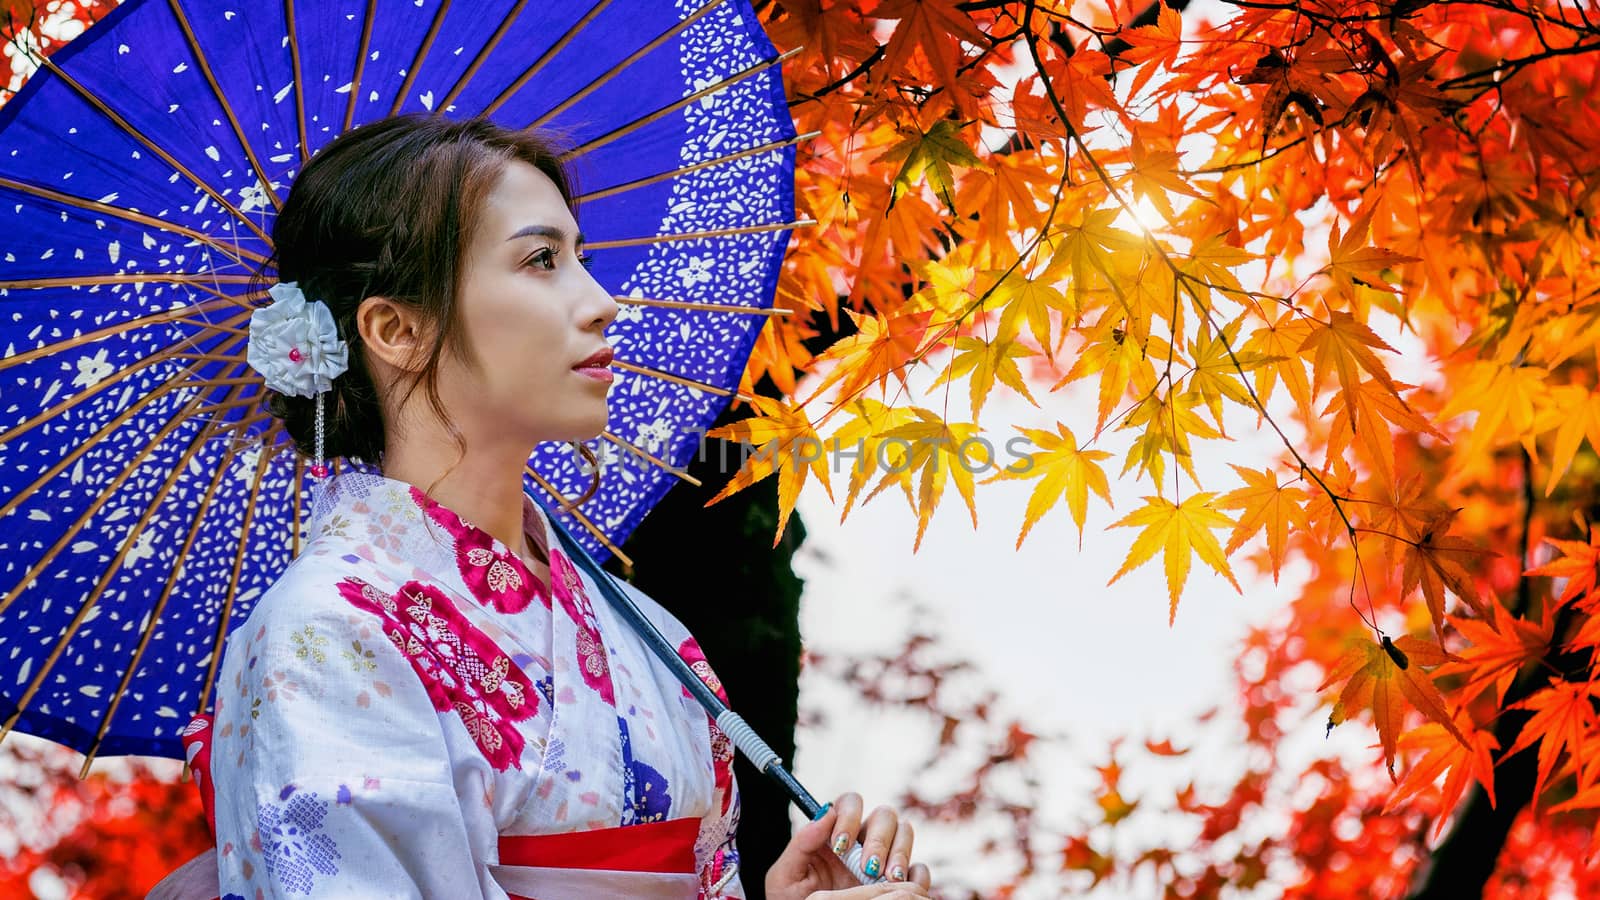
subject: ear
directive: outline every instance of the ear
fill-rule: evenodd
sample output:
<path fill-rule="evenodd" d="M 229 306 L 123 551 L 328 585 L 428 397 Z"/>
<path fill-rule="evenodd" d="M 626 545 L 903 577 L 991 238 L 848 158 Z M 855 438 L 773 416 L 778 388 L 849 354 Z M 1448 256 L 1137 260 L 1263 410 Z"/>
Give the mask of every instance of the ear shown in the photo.
<path fill-rule="evenodd" d="M 356 313 L 355 322 L 368 358 L 381 360 L 397 370 L 412 371 L 420 367 L 426 359 L 428 333 L 418 313 L 412 308 L 386 297 L 374 296 L 363 300 Z"/>

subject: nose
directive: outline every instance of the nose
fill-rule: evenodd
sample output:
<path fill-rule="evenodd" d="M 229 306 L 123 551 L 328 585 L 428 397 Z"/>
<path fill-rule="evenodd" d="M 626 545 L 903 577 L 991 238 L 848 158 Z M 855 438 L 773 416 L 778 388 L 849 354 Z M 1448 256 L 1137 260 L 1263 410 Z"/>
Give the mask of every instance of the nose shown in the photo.
<path fill-rule="evenodd" d="M 585 270 L 583 276 L 587 283 L 581 307 L 581 319 L 588 327 L 603 331 L 617 316 L 619 307 L 612 294 L 589 271 Z"/>

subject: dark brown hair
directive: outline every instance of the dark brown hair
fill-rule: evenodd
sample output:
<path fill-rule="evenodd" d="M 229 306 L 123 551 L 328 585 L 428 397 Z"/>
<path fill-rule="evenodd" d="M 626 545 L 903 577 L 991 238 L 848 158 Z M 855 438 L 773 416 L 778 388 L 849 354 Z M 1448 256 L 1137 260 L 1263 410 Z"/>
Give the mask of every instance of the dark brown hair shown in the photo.
<path fill-rule="evenodd" d="M 436 335 L 425 365 L 412 376 L 401 403 L 425 382 L 432 407 L 464 454 L 465 440 L 444 408 L 437 390 L 437 365 L 447 349 L 463 362 L 472 356 L 462 340 L 458 302 L 464 262 L 485 200 L 508 162 L 520 159 L 553 180 L 570 210 L 574 204 L 570 176 L 563 167 L 555 139 L 535 131 L 507 129 L 485 118 L 451 120 L 435 114 L 413 113 L 370 122 L 341 135 L 317 152 L 295 179 L 272 228 L 274 253 L 258 275 L 260 290 L 273 280 L 297 283 L 308 299 L 326 303 L 349 350 L 349 366 L 326 396 L 324 454 L 329 458 L 346 457 L 377 465 L 386 446 L 382 410 L 355 319 L 360 303 L 369 296 L 383 296 L 417 310 Z M 304 456 L 315 452 L 315 399 L 268 392 L 268 406 Z M 594 467 L 594 455 L 579 443 L 580 450 Z M 593 496 L 597 480 L 575 504 Z"/>

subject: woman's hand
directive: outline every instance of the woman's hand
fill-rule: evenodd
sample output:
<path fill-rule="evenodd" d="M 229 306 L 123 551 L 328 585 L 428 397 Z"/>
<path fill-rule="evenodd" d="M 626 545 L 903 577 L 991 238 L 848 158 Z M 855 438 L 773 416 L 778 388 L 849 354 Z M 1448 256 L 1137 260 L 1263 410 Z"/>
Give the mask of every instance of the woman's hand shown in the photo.
<path fill-rule="evenodd" d="M 910 863 L 914 835 L 910 824 L 900 822 L 893 809 L 879 807 L 863 820 L 863 801 L 857 793 L 841 794 L 823 817 L 800 828 L 765 877 L 766 895 L 773 900 L 864 900 L 874 898 L 930 897 L 931 875 L 926 865 Z M 863 843 L 863 867 L 871 878 L 886 874 L 887 882 L 863 886 L 842 860 L 855 838 Z"/>

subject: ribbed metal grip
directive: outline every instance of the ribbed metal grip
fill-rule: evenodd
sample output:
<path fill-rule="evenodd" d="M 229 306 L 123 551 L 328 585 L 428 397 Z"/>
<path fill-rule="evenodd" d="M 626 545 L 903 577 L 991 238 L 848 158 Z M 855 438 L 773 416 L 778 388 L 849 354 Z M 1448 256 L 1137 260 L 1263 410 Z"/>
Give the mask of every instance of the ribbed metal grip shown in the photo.
<path fill-rule="evenodd" d="M 730 709 L 724 709 L 716 718 L 717 727 L 722 730 L 758 771 L 766 771 L 769 766 L 782 763 L 781 757 L 766 744 L 740 716 Z"/>

